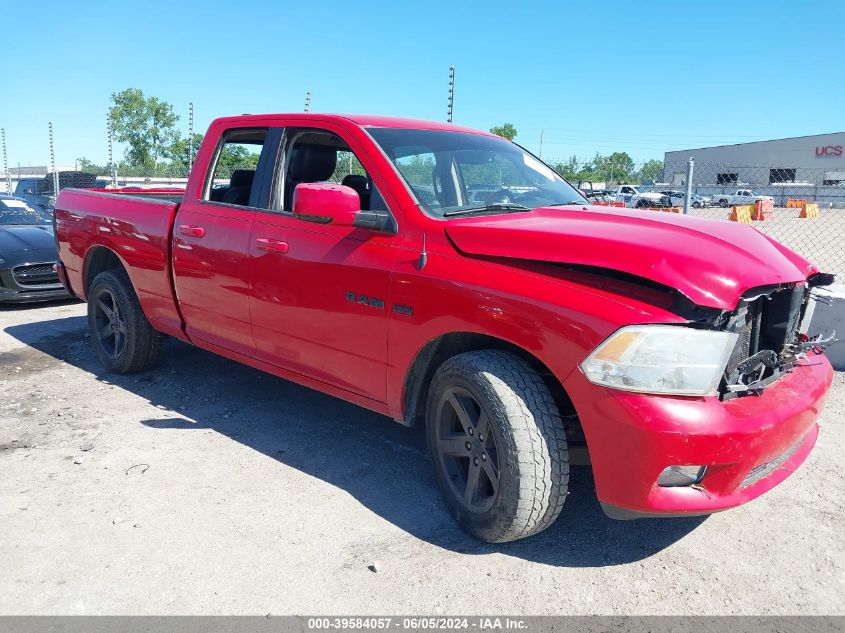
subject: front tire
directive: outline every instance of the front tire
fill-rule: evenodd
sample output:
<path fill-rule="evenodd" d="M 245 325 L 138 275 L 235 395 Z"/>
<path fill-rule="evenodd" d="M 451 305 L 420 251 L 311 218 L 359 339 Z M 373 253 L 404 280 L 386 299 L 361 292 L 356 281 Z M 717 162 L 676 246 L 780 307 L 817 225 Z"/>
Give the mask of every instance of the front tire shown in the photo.
<path fill-rule="evenodd" d="M 464 353 L 450 358 L 436 371 L 429 393 L 426 418 L 428 445 L 438 484 L 448 509 L 466 531 L 486 542 L 506 542 L 528 537 L 550 526 L 561 512 L 568 489 L 569 471 L 568 450 L 563 423 L 552 396 L 539 374 L 523 358 L 497 349 Z"/>
<path fill-rule="evenodd" d="M 153 329 L 142 310 L 128 275 L 122 269 L 99 273 L 92 283 L 88 296 L 88 318 L 93 346 L 101 362 L 111 372 L 121 374 L 140 372 L 150 368 L 158 361 L 162 348 L 163 336 Z"/>

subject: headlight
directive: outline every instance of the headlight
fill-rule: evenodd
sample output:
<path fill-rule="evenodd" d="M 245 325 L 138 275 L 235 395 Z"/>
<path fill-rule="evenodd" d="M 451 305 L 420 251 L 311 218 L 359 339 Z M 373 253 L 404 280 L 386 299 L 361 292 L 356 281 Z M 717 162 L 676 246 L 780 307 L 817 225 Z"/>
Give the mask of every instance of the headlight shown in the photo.
<path fill-rule="evenodd" d="M 580 368 L 591 383 L 628 391 L 661 394 L 690 395 L 711 395 L 715 394 L 738 335 L 733 333 L 695 329 L 683 326 L 663 325 L 636 325 L 621 328 L 601 344 L 581 363 Z"/>

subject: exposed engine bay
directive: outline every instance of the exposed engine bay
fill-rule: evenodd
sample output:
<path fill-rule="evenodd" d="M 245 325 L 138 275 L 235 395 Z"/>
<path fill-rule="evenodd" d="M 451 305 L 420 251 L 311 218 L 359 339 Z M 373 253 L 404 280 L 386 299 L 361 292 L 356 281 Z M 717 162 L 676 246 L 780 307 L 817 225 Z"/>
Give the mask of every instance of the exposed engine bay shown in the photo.
<path fill-rule="evenodd" d="M 753 289 L 743 296 L 736 310 L 719 320 L 720 329 L 738 334 L 739 338 L 728 362 L 724 376 L 722 393 L 724 399 L 740 396 L 758 394 L 768 385 L 790 370 L 802 359 L 815 354 L 821 354 L 824 347 L 835 341 L 835 333 L 810 336 L 802 332 L 809 302 L 823 300 L 811 292 L 814 287 L 828 285 L 833 282 L 833 275 L 818 274 L 811 277 L 806 284 L 786 284 Z"/>

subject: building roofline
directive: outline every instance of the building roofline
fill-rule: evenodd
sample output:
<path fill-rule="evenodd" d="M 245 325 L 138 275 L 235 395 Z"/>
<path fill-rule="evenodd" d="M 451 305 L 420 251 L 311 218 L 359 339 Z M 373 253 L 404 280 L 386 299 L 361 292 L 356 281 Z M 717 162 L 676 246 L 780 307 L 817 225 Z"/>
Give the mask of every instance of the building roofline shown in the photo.
<path fill-rule="evenodd" d="M 681 152 L 686 152 L 733 147 L 757 144 L 804 139 L 827 136 L 838 134 L 845 134 L 842 130 L 838 132 L 833 132 L 820 134 L 806 135 L 773 139 L 721 145 L 675 150 L 670 150 L 663 152 L 666 154 Z"/>

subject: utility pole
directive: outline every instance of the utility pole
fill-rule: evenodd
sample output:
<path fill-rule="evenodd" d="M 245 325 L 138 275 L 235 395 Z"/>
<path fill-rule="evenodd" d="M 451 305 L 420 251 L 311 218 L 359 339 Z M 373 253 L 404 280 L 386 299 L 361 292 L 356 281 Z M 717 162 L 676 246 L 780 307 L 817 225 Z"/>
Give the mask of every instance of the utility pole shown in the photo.
<path fill-rule="evenodd" d="M 117 173 L 113 158 L 113 134 L 111 113 L 107 112 L 107 133 L 108 155 L 108 165 L 109 175 L 112 181 L 112 186 L 117 187 Z"/>
<path fill-rule="evenodd" d="M 541 129 L 539 145 L 539 158 L 542 159 L 543 142 L 544 130 Z"/>
<path fill-rule="evenodd" d="M 685 193 L 684 200 L 683 213 L 688 215 L 690 206 L 690 200 L 692 193 L 692 181 L 694 173 L 694 158 L 690 157 L 688 161 L 686 173 Z"/>
<path fill-rule="evenodd" d="M 189 101 L 189 131 L 188 148 L 189 170 L 189 174 L 192 168 L 193 158 L 193 150 L 194 122 L 193 103 Z"/>
<path fill-rule="evenodd" d="M 310 111 L 311 93 L 310 89 L 306 94 L 305 105 L 304 111 L 305 113 L 309 113 Z"/>
<path fill-rule="evenodd" d="M 452 124 L 453 118 L 454 90 L 455 82 L 455 66 L 451 64 L 449 71 L 449 98 L 448 103 L 447 122 Z"/>
<path fill-rule="evenodd" d="M 49 138 L 49 144 L 51 165 L 51 169 L 53 174 L 54 196 L 58 196 L 59 190 L 59 177 L 56 169 L 55 162 L 54 139 L 52 122 L 48 122 Z"/>
<path fill-rule="evenodd" d="M 7 194 L 11 194 L 11 176 L 8 168 L 7 153 L 6 144 L 5 127 L 0 130 L 0 137 L 2 137 L 2 141 L 3 163 L 4 171 L 6 178 L 6 182 Z"/>

